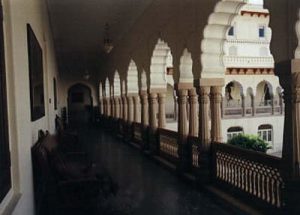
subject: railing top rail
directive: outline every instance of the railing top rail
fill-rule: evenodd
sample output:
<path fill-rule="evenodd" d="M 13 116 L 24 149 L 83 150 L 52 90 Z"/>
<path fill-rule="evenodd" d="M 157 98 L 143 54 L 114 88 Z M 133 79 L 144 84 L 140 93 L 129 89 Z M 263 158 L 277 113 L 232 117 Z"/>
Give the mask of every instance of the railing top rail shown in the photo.
<path fill-rule="evenodd" d="M 179 137 L 178 136 L 178 132 L 162 128 L 158 128 L 159 135 L 160 134 L 161 134 L 169 136 L 173 136 L 175 138 Z"/>
<path fill-rule="evenodd" d="M 136 127 L 141 126 L 142 126 L 142 124 L 137 122 L 133 122 L 132 125 Z"/>
<path fill-rule="evenodd" d="M 199 137 L 193 136 L 188 136 L 188 140 L 191 144 L 196 145 L 200 145 L 200 141 Z"/>
<path fill-rule="evenodd" d="M 218 151 L 219 150 L 236 156 L 240 156 L 241 158 L 260 163 L 273 167 L 278 168 L 280 168 L 282 163 L 282 159 L 277 157 L 272 156 L 261 152 L 258 152 L 241 148 L 227 144 L 223 143 L 214 143 L 216 142 L 212 143 L 212 148 L 214 151 Z"/>

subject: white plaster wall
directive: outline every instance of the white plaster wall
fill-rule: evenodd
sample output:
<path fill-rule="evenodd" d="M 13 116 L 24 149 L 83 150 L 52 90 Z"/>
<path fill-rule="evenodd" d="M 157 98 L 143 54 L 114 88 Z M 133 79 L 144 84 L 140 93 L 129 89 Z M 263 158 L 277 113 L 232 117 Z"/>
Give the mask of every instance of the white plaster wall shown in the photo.
<path fill-rule="evenodd" d="M 222 119 L 222 129 L 223 141 L 227 143 L 227 132 L 228 128 L 237 126 L 243 128 L 245 134 L 250 134 L 257 135 L 258 129 L 259 126 L 263 124 L 269 124 L 273 126 L 273 149 L 268 151 L 268 153 L 272 153 L 275 152 L 283 150 L 282 149 L 283 134 L 284 122 L 284 116 L 268 116 L 264 117 L 254 117 L 244 118 L 226 119 Z"/>
<path fill-rule="evenodd" d="M 61 89 L 61 84 L 60 77 L 58 77 L 53 44 L 45 2 L 44 0 L 26 0 L 28 1 L 15 0 L 11 1 L 3 0 L 5 45 L 8 100 L 10 144 L 12 161 L 12 174 L 13 188 L 11 194 L 12 198 L 21 192 L 21 197 L 12 213 L 18 215 L 34 215 L 33 202 L 32 169 L 30 148 L 37 139 L 37 134 L 39 129 L 49 130 L 50 132 L 54 132 L 54 118 L 57 111 L 54 110 L 53 82 L 53 78 L 56 77 L 58 90 L 58 94 Z M 29 71 L 27 41 L 27 33 L 26 24 L 30 24 L 40 44 L 43 51 L 44 84 L 45 104 L 45 116 L 35 122 L 31 122 L 30 111 Z M 11 198 L 6 198 L 6 201 L 2 202 L 0 206 L 0 214 L 4 213 L 11 213 L 6 206 L 11 202 Z"/>
<path fill-rule="evenodd" d="M 229 36 L 227 33 L 226 40 L 224 44 L 224 50 L 225 54 L 224 59 L 224 64 L 226 68 L 230 67 L 237 68 L 274 68 L 274 61 L 270 51 L 270 45 L 272 33 L 271 29 L 268 27 L 269 23 L 269 17 L 244 15 L 237 15 L 232 22 L 232 26 L 234 27 L 234 36 Z M 260 6 L 255 6 L 250 7 L 247 5 L 243 7 L 243 10 L 248 11 L 255 11 L 257 12 L 261 11 L 267 13 L 267 10 L 262 10 Z M 265 28 L 265 37 L 261 38 L 259 36 L 259 28 L 260 26 Z M 235 49 L 235 53 L 230 53 L 230 50 Z"/>

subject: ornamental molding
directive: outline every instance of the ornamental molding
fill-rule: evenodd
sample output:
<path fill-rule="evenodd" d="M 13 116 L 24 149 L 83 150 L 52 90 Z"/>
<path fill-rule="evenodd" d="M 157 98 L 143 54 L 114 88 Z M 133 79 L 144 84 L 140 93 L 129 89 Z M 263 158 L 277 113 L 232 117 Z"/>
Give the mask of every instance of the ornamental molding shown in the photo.
<path fill-rule="evenodd" d="M 274 75 L 274 68 L 227 68 L 226 71 L 226 75 Z"/>

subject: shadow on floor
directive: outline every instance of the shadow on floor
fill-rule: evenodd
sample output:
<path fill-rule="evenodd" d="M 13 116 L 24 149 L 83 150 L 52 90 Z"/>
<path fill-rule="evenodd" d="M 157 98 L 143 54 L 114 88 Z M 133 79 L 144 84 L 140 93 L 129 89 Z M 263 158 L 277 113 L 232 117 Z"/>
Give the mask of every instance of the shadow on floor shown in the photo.
<path fill-rule="evenodd" d="M 133 214 L 134 215 L 151 215 L 155 214 L 160 215 L 184 215 L 215 214 L 219 215 L 232 214 L 243 214 L 231 211 L 227 208 L 221 206 L 213 199 L 204 194 L 178 179 L 175 175 L 154 163 L 153 161 L 146 157 L 139 151 L 123 143 L 114 135 L 95 127 L 87 126 L 79 129 L 80 141 L 85 142 L 85 147 L 97 166 L 104 166 L 115 181 L 119 186 L 119 191 L 116 197 L 112 196 L 105 200 L 99 199 L 101 207 L 98 214 L 117 215 Z"/>

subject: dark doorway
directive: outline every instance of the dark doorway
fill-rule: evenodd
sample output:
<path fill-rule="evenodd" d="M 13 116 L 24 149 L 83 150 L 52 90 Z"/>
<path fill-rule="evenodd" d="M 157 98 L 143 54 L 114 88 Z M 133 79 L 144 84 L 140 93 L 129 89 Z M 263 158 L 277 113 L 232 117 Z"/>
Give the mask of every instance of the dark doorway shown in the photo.
<path fill-rule="evenodd" d="M 80 124 L 85 123 L 85 124 L 91 122 L 92 118 L 92 110 L 93 102 L 91 94 L 91 89 L 85 85 L 81 84 L 76 84 L 69 88 L 68 93 L 68 115 L 69 123 L 72 125 Z"/>

